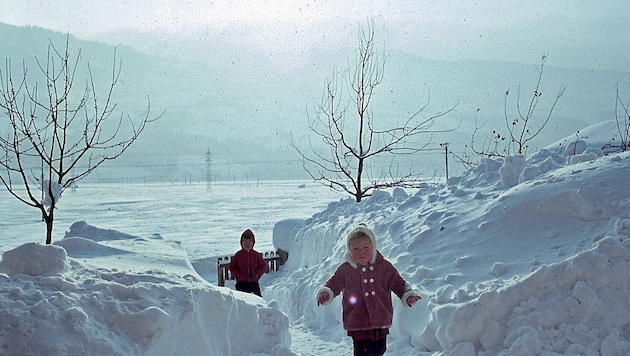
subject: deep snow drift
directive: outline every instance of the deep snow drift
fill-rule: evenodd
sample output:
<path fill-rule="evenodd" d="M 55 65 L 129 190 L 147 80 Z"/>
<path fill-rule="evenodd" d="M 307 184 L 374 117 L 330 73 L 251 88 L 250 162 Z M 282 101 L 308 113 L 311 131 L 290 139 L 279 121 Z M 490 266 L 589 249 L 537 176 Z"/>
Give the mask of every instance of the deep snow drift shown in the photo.
<path fill-rule="evenodd" d="M 289 259 L 280 271 L 262 278 L 264 299 L 217 287 L 200 277 L 180 246 L 159 238 L 143 239 L 77 222 L 66 238 L 49 247 L 30 243 L 3 253 L 0 269 L 0 354 L 131 354 L 164 355 L 187 354 L 233 355 L 344 355 L 351 351 L 350 339 L 342 329 L 339 297 L 329 306 L 317 308 L 313 294 L 341 262 L 345 247 L 345 233 L 362 220 L 372 226 L 377 236 L 378 248 L 425 298 L 409 310 L 396 303 L 394 321 L 388 341 L 388 355 L 529 355 L 533 354 L 622 355 L 630 353 L 630 192 L 626 183 L 630 173 L 630 153 L 606 155 L 586 144 L 556 144 L 528 158 L 488 159 L 461 177 L 452 178 L 447 185 L 429 186 L 418 191 L 377 192 L 359 204 L 347 199 L 330 203 L 327 209 L 306 220 L 291 219 L 278 222 L 274 229 L 274 246 L 289 251 Z M 594 133 L 588 139 L 599 143 Z"/>
<path fill-rule="evenodd" d="M 158 240 L 144 240 L 110 230 L 103 230 L 79 222 L 73 225 L 66 238 L 53 245 L 26 244 L 4 253 L 0 266 L 1 275 L 0 300 L 0 354 L 17 355 L 132 355 L 136 354 L 159 355 L 237 355 L 262 352 L 274 355 L 292 354 L 287 348 L 290 343 L 287 317 L 271 303 L 265 303 L 259 298 L 213 286 L 201 279 L 192 268 L 183 250 Z"/>

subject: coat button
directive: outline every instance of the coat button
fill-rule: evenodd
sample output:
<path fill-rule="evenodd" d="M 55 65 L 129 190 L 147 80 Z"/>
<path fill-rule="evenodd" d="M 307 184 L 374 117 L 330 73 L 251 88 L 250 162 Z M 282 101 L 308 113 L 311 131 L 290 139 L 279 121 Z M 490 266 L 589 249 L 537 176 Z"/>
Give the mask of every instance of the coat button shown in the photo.
<path fill-rule="evenodd" d="M 367 270 L 364 266 L 362 269 L 363 272 L 366 272 Z"/>
<path fill-rule="evenodd" d="M 365 295 L 366 297 L 370 295 L 369 294 L 368 292 L 365 292 Z"/>
<path fill-rule="evenodd" d="M 372 278 L 371 277 L 369 281 L 371 282 L 369 283 L 374 283 L 374 279 Z"/>
<path fill-rule="evenodd" d="M 369 281 L 366 279 L 364 279 L 363 282 L 366 283 Z"/>
<path fill-rule="evenodd" d="M 375 295 L 375 291 L 373 291 L 370 293 L 374 296 Z"/>
<path fill-rule="evenodd" d="M 374 269 L 374 267 L 372 266 L 370 266 L 370 270 L 373 271 Z"/>

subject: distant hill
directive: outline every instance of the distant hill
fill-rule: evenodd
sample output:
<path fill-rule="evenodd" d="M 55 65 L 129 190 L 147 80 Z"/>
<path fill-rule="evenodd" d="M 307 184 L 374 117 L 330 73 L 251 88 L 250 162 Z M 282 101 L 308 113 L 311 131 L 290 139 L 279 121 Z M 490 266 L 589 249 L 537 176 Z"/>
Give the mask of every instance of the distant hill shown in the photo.
<path fill-rule="evenodd" d="M 307 178 L 290 143 L 291 136 L 304 141 L 308 138 L 307 113 L 320 100 L 325 82 L 335 67 L 342 74 L 354 60 L 354 50 L 312 54 L 304 63 L 288 68 L 278 68 L 271 61 L 253 50 L 198 37 L 185 39 L 162 37 L 152 34 L 112 34 L 101 42 L 80 40 L 70 35 L 71 51 L 81 47 L 83 61 L 89 61 L 98 81 L 107 82 L 111 76 L 114 48 L 118 59 L 122 61 L 122 72 L 115 96 L 122 112 L 138 116 L 145 108 L 149 96 L 152 111 L 156 113 L 166 109 L 165 117 L 149 128 L 136 144 L 123 157 L 94 173 L 89 179 L 99 181 L 165 181 L 204 180 L 206 173 L 206 151 L 210 151 L 214 179 L 296 179 Z M 515 63 L 496 61 L 445 62 L 429 60 L 402 52 L 387 53 L 385 76 L 373 105 L 375 116 L 386 122 L 399 122 L 426 102 L 430 91 L 430 103 L 425 112 L 431 114 L 457 106 L 454 112 L 438 123 L 442 127 L 457 127 L 456 131 L 433 136 L 431 147 L 448 141 L 452 150 L 463 150 L 463 145 L 469 143 L 476 118 L 478 126 L 485 123 L 484 129 L 504 128 L 503 102 L 506 89 L 516 93 L 520 85 L 522 102 L 530 99 L 539 63 Z M 549 58 L 542 84 L 544 98 L 551 101 L 562 84 L 567 84 L 566 93 L 557 106 L 551 122 L 540 138 L 540 148 L 593 123 L 613 118 L 615 86 L 618 82 L 623 95 L 630 96 L 630 72 L 598 71 L 553 67 L 553 58 Z M 0 58 L 11 58 L 14 76 L 21 71 L 22 58 L 32 74 L 36 68 L 35 56 L 45 59 L 49 41 L 60 47 L 64 46 L 66 34 L 33 27 L 18 27 L 0 23 Z M 433 155 L 409 157 L 409 164 L 442 174 L 443 158 L 437 150 Z M 549 101 L 541 101 L 540 115 L 545 115 Z M 143 52 L 130 47 L 135 43 L 144 43 Z M 113 46 L 105 43 L 127 43 Z M 0 123 L 0 134 L 6 129 Z"/>

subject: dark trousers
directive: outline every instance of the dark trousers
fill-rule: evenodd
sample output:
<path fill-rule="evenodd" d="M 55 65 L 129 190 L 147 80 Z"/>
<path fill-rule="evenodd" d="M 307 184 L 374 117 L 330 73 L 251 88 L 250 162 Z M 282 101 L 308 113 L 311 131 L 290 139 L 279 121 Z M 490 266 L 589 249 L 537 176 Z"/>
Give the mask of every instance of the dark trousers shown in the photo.
<path fill-rule="evenodd" d="M 381 356 L 385 353 L 386 349 L 386 340 L 384 337 L 383 339 L 373 340 L 369 339 L 359 340 L 353 339 L 354 352 L 354 356 Z"/>
<path fill-rule="evenodd" d="M 236 290 L 239 291 L 256 294 L 257 295 L 261 297 L 262 297 L 259 283 L 257 282 L 236 282 L 235 287 Z"/>

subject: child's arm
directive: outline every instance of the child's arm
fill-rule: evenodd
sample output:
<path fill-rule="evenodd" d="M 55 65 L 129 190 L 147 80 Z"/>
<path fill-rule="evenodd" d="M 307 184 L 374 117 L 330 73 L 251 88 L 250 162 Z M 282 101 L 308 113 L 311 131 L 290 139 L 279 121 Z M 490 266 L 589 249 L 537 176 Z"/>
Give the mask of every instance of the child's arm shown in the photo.
<path fill-rule="evenodd" d="M 240 270 L 237 263 L 236 255 L 235 255 L 231 257 L 230 262 L 228 266 L 228 268 L 233 278 L 237 279 L 240 273 Z"/>
<path fill-rule="evenodd" d="M 344 267 L 351 268 L 348 264 L 341 264 L 334 273 L 317 292 L 315 297 L 318 305 L 327 305 L 331 303 L 335 296 L 340 294 L 343 289 L 345 284 L 343 276 L 347 273 L 344 271 Z"/>
<path fill-rule="evenodd" d="M 401 300 L 403 306 L 407 307 L 411 307 L 418 301 L 422 299 L 419 293 L 413 290 L 410 284 L 402 277 L 394 266 L 390 263 L 392 274 L 389 279 L 389 284 L 391 289 Z"/>
<path fill-rule="evenodd" d="M 316 294 L 316 298 L 318 306 L 321 305 L 326 305 L 331 303 L 333 298 L 334 298 L 334 293 L 329 287 L 323 286 L 325 287 L 320 288 Z"/>
<path fill-rule="evenodd" d="M 411 295 L 406 298 L 406 302 L 407 306 L 411 307 L 422 298 L 419 294 L 413 294 L 415 295 Z"/>
<path fill-rule="evenodd" d="M 408 307 L 412 307 L 415 303 L 422 299 L 422 297 L 418 293 L 413 290 L 408 282 L 405 282 L 404 292 L 402 296 L 400 297 L 402 302 L 404 306 Z"/>

